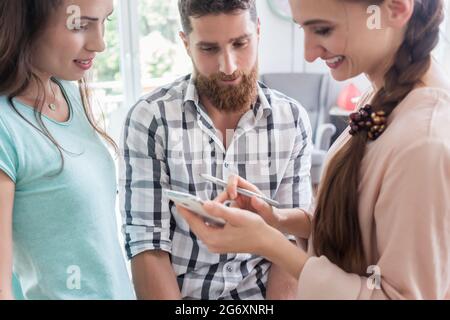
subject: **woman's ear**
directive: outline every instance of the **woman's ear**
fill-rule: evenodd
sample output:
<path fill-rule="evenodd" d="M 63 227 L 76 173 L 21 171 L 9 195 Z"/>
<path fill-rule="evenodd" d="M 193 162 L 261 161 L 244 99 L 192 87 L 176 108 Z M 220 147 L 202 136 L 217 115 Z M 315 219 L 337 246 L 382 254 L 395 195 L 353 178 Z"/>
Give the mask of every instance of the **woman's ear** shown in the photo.
<path fill-rule="evenodd" d="M 415 0 L 385 0 L 384 6 L 387 11 L 387 23 L 390 27 L 397 28 L 402 28 L 406 26 L 411 18 L 413 14 L 414 10 Z"/>

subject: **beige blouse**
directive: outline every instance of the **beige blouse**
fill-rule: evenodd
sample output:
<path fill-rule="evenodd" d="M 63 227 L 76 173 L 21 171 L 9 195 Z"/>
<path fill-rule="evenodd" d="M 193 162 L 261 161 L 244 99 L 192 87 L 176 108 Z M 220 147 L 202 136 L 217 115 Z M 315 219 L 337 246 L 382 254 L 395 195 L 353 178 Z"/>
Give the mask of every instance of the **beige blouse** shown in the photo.
<path fill-rule="evenodd" d="M 388 119 L 388 128 L 378 140 L 368 144 L 362 164 L 360 189 L 359 218 L 368 270 L 367 277 L 347 273 L 331 262 L 324 256 L 316 257 L 310 245 L 308 249 L 309 258 L 300 276 L 298 294 L 300 299 L 450 299 L 450 92 L 439 88 L 418 88 L 411 92 L 394 111 Z M 351 136 L 345 131 L 330 150 L 329 159 Z"/>

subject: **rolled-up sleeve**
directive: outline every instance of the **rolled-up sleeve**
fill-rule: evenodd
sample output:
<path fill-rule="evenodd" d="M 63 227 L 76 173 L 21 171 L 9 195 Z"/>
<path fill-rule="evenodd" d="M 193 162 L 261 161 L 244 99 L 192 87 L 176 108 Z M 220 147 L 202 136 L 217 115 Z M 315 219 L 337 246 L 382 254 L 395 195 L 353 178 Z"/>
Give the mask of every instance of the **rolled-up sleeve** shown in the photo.
<path fill-rule="evenodd" d="M 347 273 L 324 257 L 311 257 L 304 266 L 299 281 L 299 298 L 304 299 L 442 299 L 449 298 L 450 288 L 450 146 L 441 140 L 427 138 L 412 145 L 395 157 L 387 169 L 376 205 L 374 216 L 374 221 L 379 257 L 376 265 L 369 267 L 367 277 Z"/>
<path fill-rule="evenodd" d="M 119 168 L 119 199 L 123 225 L 122 229 L 124 234 L 126 252 L 129 259 L 145 251 L 152 250 L 162 250 L 171 253 L 170 226 L 170 212 L 167 202 L 162 201 L 162 189 L 169 187 L 169 179 L 167 166 L 165 160 L 165 129 L 158 112 L 158 106 L 153 106 L 146 101 L 140 101 L 129 113 L 124 128 L 122 137 L 121 156 Z"/>

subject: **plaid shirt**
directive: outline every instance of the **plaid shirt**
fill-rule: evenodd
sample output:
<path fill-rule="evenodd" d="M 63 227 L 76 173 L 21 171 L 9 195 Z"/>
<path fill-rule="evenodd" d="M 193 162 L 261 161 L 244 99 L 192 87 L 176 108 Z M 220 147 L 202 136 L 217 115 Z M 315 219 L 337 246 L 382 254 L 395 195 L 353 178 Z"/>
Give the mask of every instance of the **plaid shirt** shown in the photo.
<path fill-rule="evenodd" d="M 310 175 L 312 142 L 310 123 L 305 109 L 293 100 L 260 84 L 257 103 L 241 119 L 235 132 L 231 132 L 232 139 L 228 149 L 224 148 L 222 140 L 201 103 L 191 76 L 187 76 L 167 86 L 163 87 L 144 97 L 134 106 L 128 115 L 123 133 L 122 158 L 120 162 L 120 207 L 122 213 L 127 255 L 130 259 L 138 254 L 148 250 L 162 250 L 169 253 L 183 298 L 188 299 L 264 299 L 270 262 L 261 257 L 248 254 L 214 254 L 209 252 L 206 247 L 190 230 L 188 225 L 178 213 L 173 203 L 162 196 L 162 188 L 191 193 L 203 199 L 214 199 L 223 189 L 204 180 L 198 175 L 205 173 L 226 180 L 230 174 L 237 174 L 253 183 L 267 196 L 278 201 L 286 208 L 298 207 L 308 209 L 312 198 Z"/>

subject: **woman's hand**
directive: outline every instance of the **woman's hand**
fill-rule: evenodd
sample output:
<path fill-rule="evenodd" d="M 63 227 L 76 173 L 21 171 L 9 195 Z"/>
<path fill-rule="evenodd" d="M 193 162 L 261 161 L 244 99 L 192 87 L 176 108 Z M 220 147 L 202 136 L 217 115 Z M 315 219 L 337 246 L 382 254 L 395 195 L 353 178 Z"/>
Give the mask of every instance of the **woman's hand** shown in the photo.
<path fill-rule="evenodd" d="M 267 250 L 271 246 L 268 235 L 272 232 L 278 232 L 265 223 L 261 217 L 251 212 L 236 208 L 229 208 L 217 202 L 207 202 L 204 206 L 205 211 L 213 216 L 221 218 L 227 221 L 226 225 L 222 228 L 218 228 L 209 226 L 199 216 L 180 206 L 177 206 L 177 210 L 185 219 L 188 223 L 191 229 L 197 236 L 208 248 L 208 250 L 214 253 L 250 253 L 264 256 Z"/>
<path fill-rule="evenodd" d="M 268 225 L 260 216 L 251 212 L 236 208 L 229 208 L 217 202 L 207 202 L 204 206 L 205 211 L 213 216 L 221 218 L 227 221 L 226 225 L 222 228 L 218 228 L 209 226 L 199 216 L 180 206 L 176 206 L 178 211 L 188 223 L 191 229 L 196 235 L 207 247 L 210 252 L 222 254 L 231 253 L 250 253 L 265 257 L 291 274 L 297 280 L 308 258 L 307 254 L 289 241 L 285 237 L 282 233 Z"/>
<path fill-rule="evenodd" d="M 263 193 L 254 185 L 237 175 L 231 175 L 228 180 L 228 185 L 225 191 L 218 196 L 214 201 L 222 203 L 226 201 L 233 201 L 232 207 L 257 213 L 262 217 L 267 224 L 279 230 L 281 226 L 281 217 L 279 209 L 273 207 L 264 201 L 256 197 L 250 197 L 236 193 L 238 187 L 244 189 L 263 195 Z"/>

